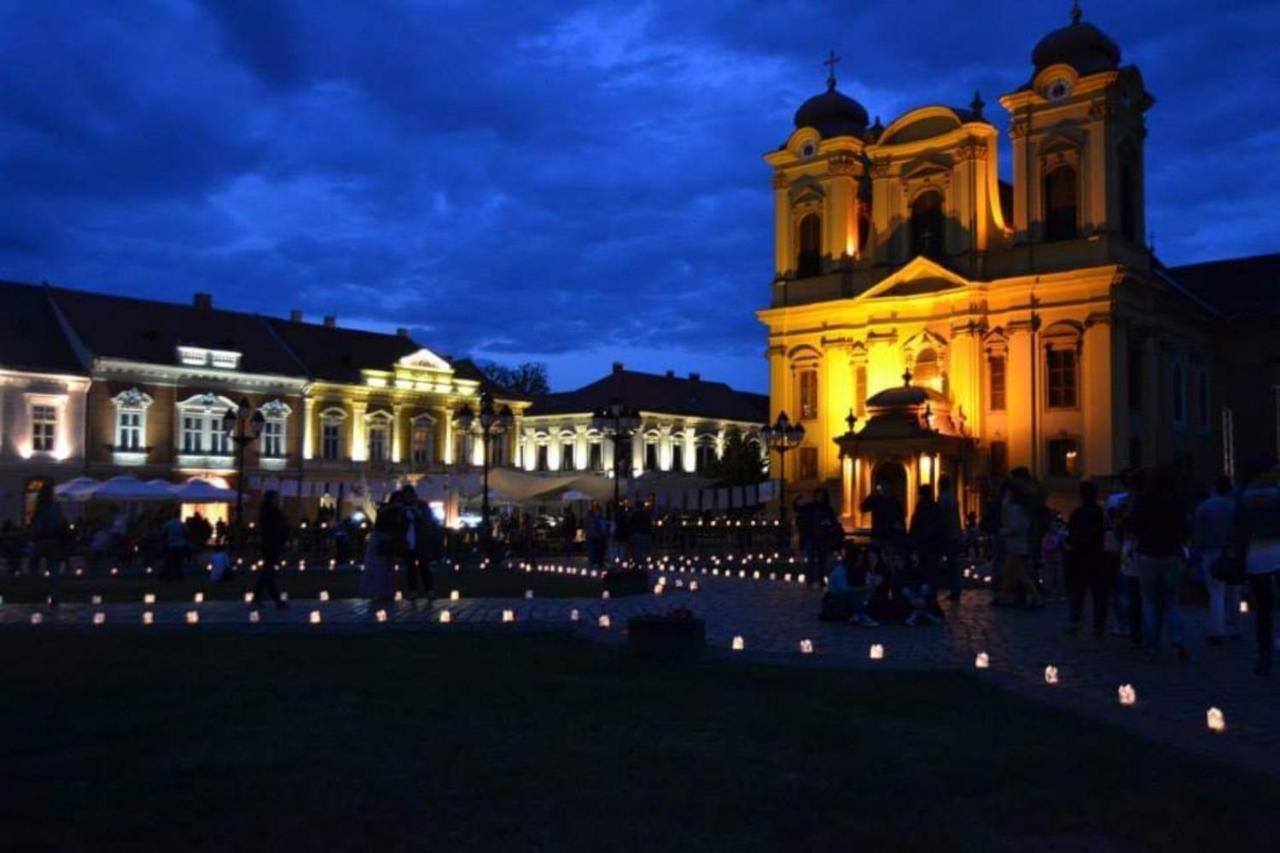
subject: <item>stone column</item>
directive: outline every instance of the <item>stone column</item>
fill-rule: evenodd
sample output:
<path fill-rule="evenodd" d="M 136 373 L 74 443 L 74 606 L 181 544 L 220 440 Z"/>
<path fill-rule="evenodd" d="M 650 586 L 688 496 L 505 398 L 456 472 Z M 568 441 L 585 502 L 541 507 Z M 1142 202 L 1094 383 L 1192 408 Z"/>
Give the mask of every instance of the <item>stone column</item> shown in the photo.
<path fill-rule="evenodd" d="M 795 264 L 794 253 L 792 247 L 790 205 L 788 194 L 788 180 L 781 174 L 774 174 L 772 183 L 775 199 L 775 275 L 780 278 L 793 269 Z"/>
<path fill-rule="evenodd" d="M 1113 456 L 1116 426 L 1113 375 L 1114 366 L 1111 316 L 1097 313 L 1087 318 L 1079 368 L 1082 384 L 1082 407 L 1083 427 L 1082 450 L 1084 457 L 1081 477 L 1107 476 L 1117 470 Z"/>
<path fill-rule="evenodd" d="M 350 459 L 357 462 L 367 460 L 366 426 L 365 417 L 368 405 L 366 400 L 356 400 L 351 402 Z"/>
<path fill-rule="evenodd" d="M 315 421 L 314 409 L 315 399 L 306 395 L 303 399 L 303 410 L 301 418 L 302 438 L 302 459 L 309 460 L 314 459 Z"/>

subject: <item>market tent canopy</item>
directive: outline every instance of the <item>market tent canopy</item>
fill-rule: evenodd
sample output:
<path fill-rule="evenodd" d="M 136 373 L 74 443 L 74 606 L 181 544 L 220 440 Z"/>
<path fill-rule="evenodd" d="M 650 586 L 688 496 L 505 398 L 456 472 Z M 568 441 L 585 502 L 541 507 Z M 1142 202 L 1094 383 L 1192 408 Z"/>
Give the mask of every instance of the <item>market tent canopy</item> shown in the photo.
<path fill-rule="evenodd" d="M 198 478 L 192 478 L 185 483 L 170 487 L 176 498 L 183 503 L 193 504 L 204 503 L 229 503 L 235 501 L 236 495 L 234 490 L 219 487 L 206 480 Z"/>
<path fill-rule="evenodd" d="M 78 477 L 56 486 L 54 490 L 56 499 L 66 501 L 83 501 L 88 500 L 95 490 L 103 484 L 99 481 L 89 477 Z"/>
<path fill-rule="evenodd" d="M 171 489 L 159 482 L 147 483 L 129 475 L 120 475 L 107 480 L 94 489 L 88 499 L 97 502 L 152 502 L 175 501 L 176 497 Z"/>

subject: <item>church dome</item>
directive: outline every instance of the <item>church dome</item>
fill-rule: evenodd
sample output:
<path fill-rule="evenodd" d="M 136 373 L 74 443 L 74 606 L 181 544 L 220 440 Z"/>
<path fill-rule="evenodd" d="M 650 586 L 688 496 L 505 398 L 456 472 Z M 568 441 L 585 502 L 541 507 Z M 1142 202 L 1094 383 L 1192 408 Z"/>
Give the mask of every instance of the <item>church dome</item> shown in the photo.
<path fill-rule="evenodd" d="M 868 113 L 858 101 L 841 93 L 836 89 L 834 80 L 829 80 L 826 91 L 805 101 L 795 113 L 794 121 L 796 128 L 811 127 L 817 130 L 823 139 L 846 135 L 860 137 L 864 136 L 868 123 Z"/>
<path fill-rule="evenodd" d="M 914 385 L 904 385 L 883 390 L 868 398 L 866 402 L 867 407 L 873 409 L 880 409 L 920 407 L 929 404 L 947 404 L 947 398 L 941 393 L 930 388 Z"/>
<path fill-rule="evenodd" d="M 1095 26 L 1081 21 L 1081 12 L 1077 4 L 1072 10 L 1072 24 L 1053 31 L 1042 38 L 1033 50 L 1032 59 L 1036 73 L 1054 64 L 1067 64 L 1082 76 L 1102 71 L 1118 69 L 1122 53 L 1116 42 Z"/>

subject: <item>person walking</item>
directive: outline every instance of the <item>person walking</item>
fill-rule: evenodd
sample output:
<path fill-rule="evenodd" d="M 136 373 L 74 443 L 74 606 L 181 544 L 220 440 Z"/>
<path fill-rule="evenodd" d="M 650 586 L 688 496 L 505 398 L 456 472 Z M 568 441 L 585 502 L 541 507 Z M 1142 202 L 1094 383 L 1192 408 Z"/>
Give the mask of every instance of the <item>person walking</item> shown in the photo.
<path fill-rule="evenodd" d="M 1002 570 L 1002 586 L 1000 594 L 993 599 L 993 604 L 1003 605 L 1020 603 L 1029 608 L 1043 607 L 1043 598 L 1029 575 L 1029 560 L 1032 526 L 1028 505 L 1034 502 L 1033 486 L 1029 472 L 1024 467 L 1013 470 L 1011 477 L 1004 485 L 1005 494 L 1001 503 L 1001 514 L 1002 524 L 1000 530 L 1005 555 Z"/>
<path fill-rule="evenodd" d="M 1179 586 L 1184 565 L 1182 550 L 1188 538 L 1189 526 L 1175 491 L 1173 479 L 1168 469 L 1158 468 L 1148 478 L 1145 490 L 1134 500 L 1130 522 L 1138 564 L 1140 585 L 1143 604 L 1143 630 L 1148 657 L 1154 660 L 1159 656 L 1163 636 L 1167 625 L 1170 640 L 1180 661 L 1189 660 L 1189 653 L 1184 643 L 1183 628 L 1178 602 Z"/>
<path fill-rule="evenodd" d="M 1103 636 L 1106 626 L 1108 595 L 1113 580 L 1110 576 L 1110 566 L 1104 547 L 1106 525 L 1104 512 L 1098 501 L 1098 487 L 1093 481 L 1082 481 L 1079 488 L 1080 503 L 1068 519 L 1065 570 L 1069 604 L 1068 630 L 1073 633 L 1079 630 L 1082 620 L 1086 592 L 1091 592 L 1093 604 L 1093 635 L 1096 640 Z"/>
<path fill-rule="evenodd" d="M 47 481 L 40 486 L 31 520 L 31 539 L 33 551 L 31 559 L 31 573 L 37 577 L 42 563 L 49 573 L 48 602 L 50 607 L 56 607 L 60 602 L 61 576 L 63 565 L 63 534 L 65 519 L 56 501 L 52 483 Z"/>
<path fill-rule="evenodd" d="M 942 557 L 946 579 L 949 587 L 948 599 L 952 602 L 959 602 L 963 583 L 961 555 L 964 549 L 964 533 L 961 523 L 960 510 L 951 475 L 942 475 L 938 481 L 938 497 L 937 501 L 941 524 Z"/>
<path fill-rule="evenodd" d="M 289 533 L 287 521 L 279 505 L 279 493 L 275 490 L 269 490 L 264 493 L 257 523 L 262 563 L 253 590 L 253 606 L 259 607 L 264 592 L 269 592 L 278 609 L 287 609 L 287 604 L 281 596 L 277 580 L 277 570 Z"/>
<path fill-rule="evenodd" d="M 181 518 L 181 511 L 176 509 L 169 512 L 169 517 L 162 526 L 161 534 L 164 545 L 162 577 L 169 580 L 177 580 L 181 578 L 189 550 L 188 527 Z"/>
<path fill-rule="evenodd" d="M 430 565 L 438 557 L 443 536 L 440 524 L 426 504 L 419 499 L 413 486 L 407 484 L 400 490 L 400 502 L 404 520 L 405 549 L 404 560 L 406 571 L 406 595 L 415 599 L 420 591 L 429 603 L 433 596 L 433 579 Z"/>
<path fill-rule="evenodd" d="M 1274 652 L 1275 579 L 1280 578 L 1280 470 L 1269 463 L 1254 465 L 1256 472 L 1241 493 L 1237 504 L 1240 546 L 1245 556 L 1245 566 L 1254 606 L 1257 649 L 1256 673 L 1263 677 L 1271 675 Z"/>
<path fill-rule="evenodd" d="M 1236 502 L 1230 477 L 1223 476 L 1216 482 L 1213 493 L 1196 507 L 1192 527 L 1192 542 L 1200 562 L 1208 595 L 1208 642 L 1212 645 L 1221 645 L 1228 632 L 1234 637 L 1240 636 L 1239 615 L 1240 585 L 1228 583 L 1215 575 L 1215 566 L 1232 543 L 1236 514 Z"/>

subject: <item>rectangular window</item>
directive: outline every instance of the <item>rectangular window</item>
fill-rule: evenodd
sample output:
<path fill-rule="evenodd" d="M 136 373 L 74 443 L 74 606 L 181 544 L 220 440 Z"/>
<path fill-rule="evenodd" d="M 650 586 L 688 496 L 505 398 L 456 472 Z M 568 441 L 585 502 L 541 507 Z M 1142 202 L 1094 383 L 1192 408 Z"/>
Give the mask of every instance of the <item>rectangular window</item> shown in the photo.
<path fill-rule="evenodd" d="M 1004 356 L 994 356 L 989 359 L 989 379 L 990 385 L 989 390 L 990 410 L 995 411 L 1006 411 L 1006 360 Z"/>
<path fill-rule="evenodd" d="M 561 451 L 560 469 L 563 471 L 571 471 L 575 469 L 575 442 L 571 440 L 562 442 Z"/>
<path fill-rule="evenodd" d="M 592 471 L 602 471 L 604 467 L 603 458 L 603 442 L 595 442 L 589 445 L 589 466 Z"/>
<path fill-rule="evenodd" d="M 506 465 L 507 442 L 505 434 L 490 436 L 490 456 L 489 463 L 491 467 L 498 467 Z"/>
<path fill-rule="evenodd" d="M 142 430 L 142 412 L 137 410 L 119 410 L 117 417 L 117 442 L 116 446 L 117 450 L 137 451 L 143 447 Z"/>
<path fill-rule="evenodd" d="M 341 456 L 341 425 L 339 421 L 330 420 L 323 423 L 322 428 L 321 455 L 324 460 L 338 460 Z"/>
<path fill-rule="evenodd" d="M 816 370 L 805 370 L 800 372 L 799 379 L 799 412 L 801 420 L 812 420 L 818 418 L 818 374 Z"/>
<path fill-rule="evenodd" d="M 204 453 L 204 417 L 195 415 L 183 415 L 182 420 L 181 447 L 183 453 L 190 454 Z"/>
<path fill-rule="evenodd" d="M 1073 439 L 1055 439 L 1048 442 L 1048 454 L 1049 472 L 1051 476 L 1060 477 L 1079 477 L 1079 449 L 1078 442 Z"/>
<path fill-rule="evenodd" d="M 1003 477 L 1007 476 L 1009 471 L 1008 452 L 1008 446 L 1006 442 L 1002 441 L 992 441 L 990 445 L 990 463 L 991 475 L 994 477 Z"/>
<path fill-rule="evenodd" d="M 285 456 L 285 425 L 282 420 L 273 419 L 265 421 L 262 436 L 262 455 L 266 457 L 279 458 Z"/>
<path fill-rule="evenodd" d="M 695 449 L 695 462 L 697 472 L 702 473 L 709 472 L 713 467 L 716 461 L 715 447 L 711 444 L 707 443 L 697 445 Z"/>
<path fill-rule="evenodd" d="M 372 423 L 367 428 L 368 450 L 368 457 L 370 462 L 385 462 L 387 458 L 388 442 L 388 430 L 386 425 L 381 423 Z"/>
<path fill-rule="evenodd" d="M 645 449 L 644 468 L 648 471 L 654 471 L 659 469 L 659 449 L 657 443 L 653 442 L 646 442 Z"/>
<path fill-rule="evenodd" d="M 799 466 L 798 477 L 802 480 L 814 480 L 818 478 L 818 449 L 815 447 L 801 447 L 799 450 Z"/>
<path fill-rule="evenodd" d="M 536 462 L 536 470 L 545 472 L 549 470 L 548 449 L 548 445 L 544 444 L 537 445 Z"/>
<path fill-rule="evenodd" d="M 1074 408 L 1077 404 L 1077 361 L 1075 349 L 1051 349 L 1046 353 L 1047 373 L 1047 403 L 1050 408 Z"/>
<path fill-rule="evenodd" d="M 867 369 L 866 365 L 857 365 L 855 368 L 855 412 L 859 418 L 866 418 L 866 402 L 868 395 L 867 380 Z"/>
<path fill-rule="evenodd" d="M 53 452 L 55 448 L 57 423 L 57 407 L 50 405 L 33 405 L 30 410 L 31 424 L 32 450 L 36 452 Z"/>
<path fill-rule="evenodd" d="M 434 460 L 433 457 L 434 433 L 430 423 L 424 420 L 413 422 L 411 437 L 411 456 L 413 464 L 416 468 L 425 468 L 430 466 Z"/>
<path fill-rule="evenodd" d="M 676 441 L 672 447 L 672 471 L 684 472 L 684 446 L 682 441 Z"/>

